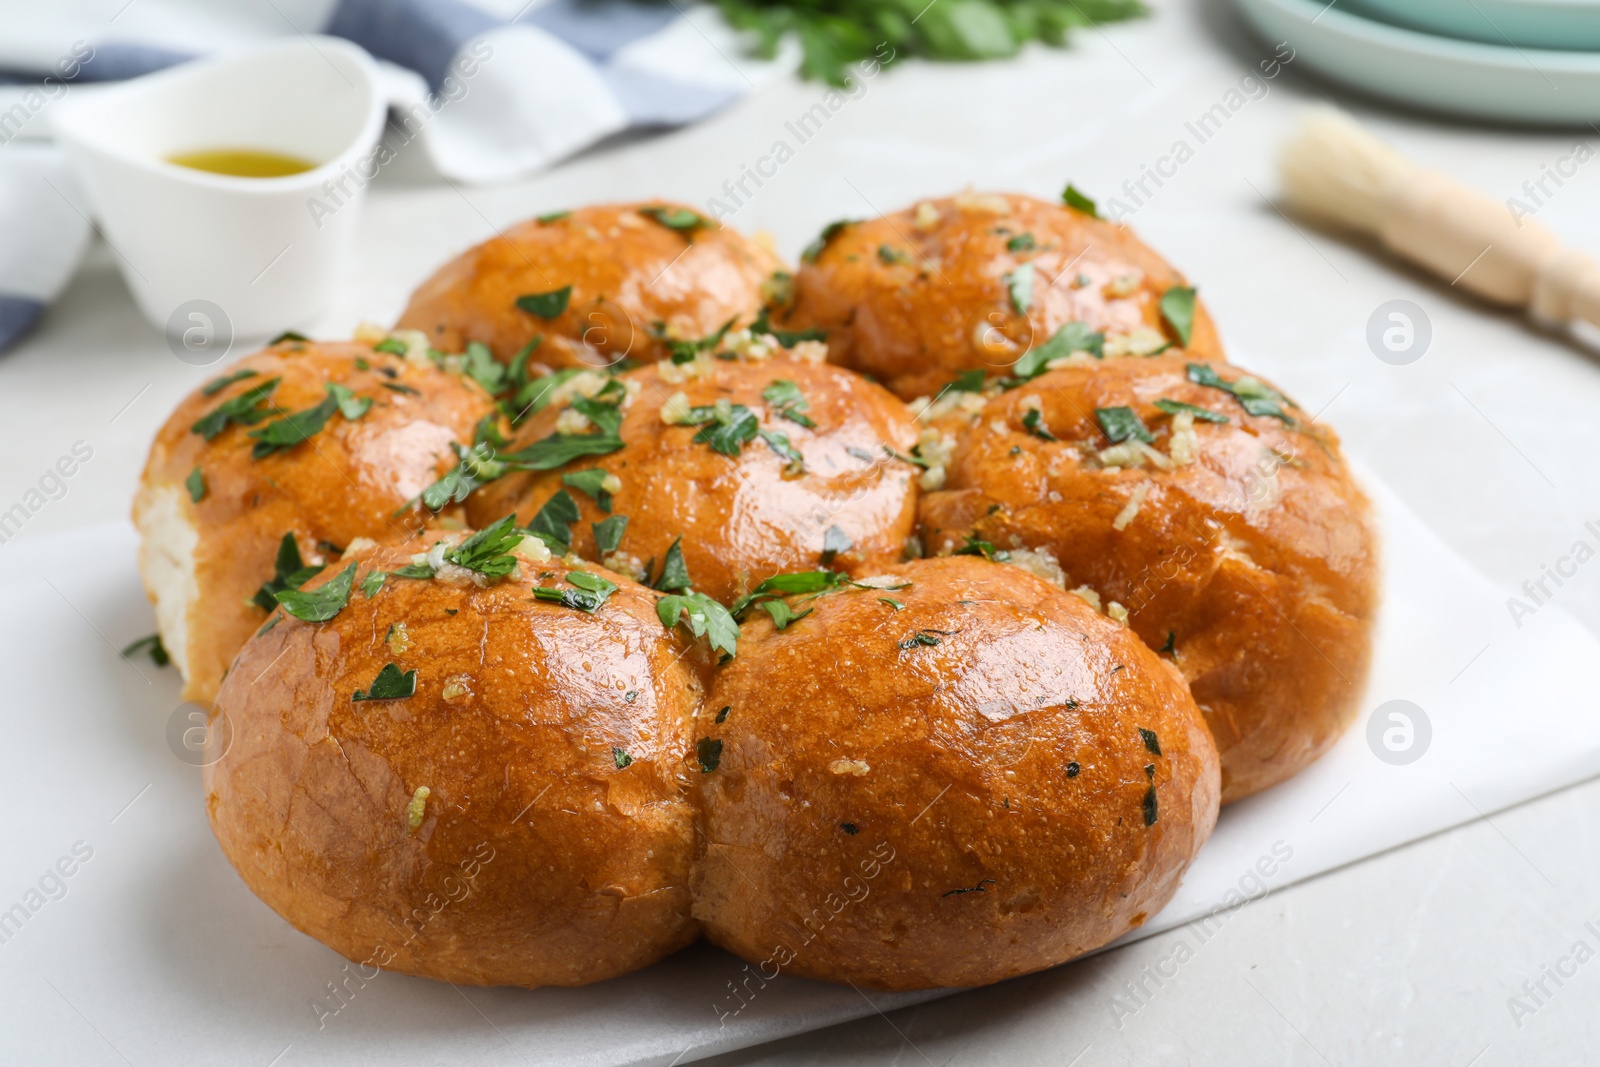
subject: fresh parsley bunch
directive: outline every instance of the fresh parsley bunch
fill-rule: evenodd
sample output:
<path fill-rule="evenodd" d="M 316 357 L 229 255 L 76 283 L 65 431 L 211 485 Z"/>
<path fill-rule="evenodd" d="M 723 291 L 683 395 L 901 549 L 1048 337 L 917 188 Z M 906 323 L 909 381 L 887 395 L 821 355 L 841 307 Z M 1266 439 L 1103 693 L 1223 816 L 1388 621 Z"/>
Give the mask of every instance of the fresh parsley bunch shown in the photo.
<path fill-rule="evenodd" d="M 872 58 L 885 65 L 909 54 L 944 60 L 983 60 L 1013 56 L 1028 41 L 1037 40 L 1053 46 L 1063 46 L 1071 28 L 1138 17 L 1147 11 L 1140 0 L 772 0 L 770 0 L 716 0 L 727 22 L 756 36 L 756 53 L 770 59 L 783 35 L 794 32 L 804 49 L 803 76 L 838 86 L 845 85 L 849 64 Z"/>

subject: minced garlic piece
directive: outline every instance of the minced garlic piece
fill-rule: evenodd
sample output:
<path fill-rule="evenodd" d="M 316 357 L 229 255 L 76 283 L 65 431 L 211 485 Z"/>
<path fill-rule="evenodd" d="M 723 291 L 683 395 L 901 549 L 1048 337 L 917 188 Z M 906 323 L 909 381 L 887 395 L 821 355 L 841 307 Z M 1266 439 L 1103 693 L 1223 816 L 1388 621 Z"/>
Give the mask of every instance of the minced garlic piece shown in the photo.
<path fill-rule="evenodd" d="M 525 535 L 522 539 L 512 550 L 512 554 L 534 563 L 546 563 L 552 559 L 552 553 L 546 542 L 539 538 L 531 535 Z"/>
<path fill-rule="evenodd" d="M 762 229 L 753 232 L 749 238 L 752 243 L 776 256 L 778 252 L 776 237 L 769 231 Z"/>
<path fill-rule="evenodd" d="M 957 411 L 973 415 L 981 411 L 988 401 L 983 394 L 958 390 L 949 390 L 937 398 L 923 397 L 914 400 L 910 406 L 916 418 L 922 422 L 933 422 Z"/>
<path fill-rule="evenodd" d="M 1139 468 L 1147 461 L 1160 470 L 1173 470 L 1173 463 L 1167 456 L 1146 443 L 1135 439 L 1131 439 L 1097 452 L 1097 458 L 1102 465 L 1108 467 Z"/>
<path fill-rule="evenodd" d="M 980 194 L 968 191 L 956 195 L 953 199 L 956 205 L 964 210 L 979 211 L 997 215 L 1008 215 L 1011 211 L 1011 205 L 1005 197 L 994 194 Z"/>
<path fill-rule="evenodd" d="M 619 226 L 625 227 L 631 229 L 643 229 L 647 224 L 644 219 L 634 213 L 625 211 L 619 214 L 616 220 Z"/>
<path fill-rule="evenodd" d="M 592 398 L 604 388 L 610 380 L 609 376 L 598 372 L 586 370 L 569 378 L 550 390 L 546 402 L 546 406 L 557 406 L 568 403 L 576 396 Z"/>
<path fill-rule="evenodd" d="M 918 455 L 928 464 L 918 479 L 924 491 L 935 491 L 944 487 L 948 467 L 956 445 L 956 438 L 931 427 L 925 427 L 919 435 Z"/>
<path fill-rule="evenodd" d="M 607 569 L 641 582 L 646 581 L 649 576 L 638 556 L 619 551 L 603 557 L 600 563 Z"/>
<path fill-rule="evenodd" d="M 761 361 L 767 359 L 780 347 L 775 336 L 768 334 L 756 336 L 746 329 L 727 334 L 724 344 L 726 350 L 740 357 L 754 361 Z"/>
<path fill-rule="evenodd" d="M 1168 453 L 1175 466 L 1185 466 L 1194 462 L 1198 454 L 1198 439 L 1195 429 L 1195 419 L 1193 413 L 1184 410 L 1173 416 L 1170 438 L 1168 444 Z"/>
<path fill-rule="evenodd" d="M 364 321 L 357 324 L 352 334 L 352 341 L 370 346 L 378 344 L 388 338 L 390 332 L 386 327 L 373 323 Z"/>
<path fill-rule="evenodd" d="M 370 538 L 358 536 L 351 541 L 342 554 L 341 559 L 348 558 L 357 553 L 377 547 L 378 542 Z"/>
<path fill-rule="evenodd" d="M 1107 604 L 1105 614 L 1113 620 L 1125 625 L 1128 623 L 1129 614 L 1126 608 L 1118 602 L 1111 601 Z"/>
<path fill-rule="evenodd" d="M 663 404 L 660 410 L 660 418 L 662 422 L 671 425 L 685 424 L 690 415 L 691 405 L 685 393 L 680 391 L 669 397 Z"/>
<path fill-rule="evenodd" d="M 1124 334 L 1107 335 L 1104 344 L 1104 355 L 1108 358 L 1131 356 L 1146 356 L 1155 354 L 1165 349 L 1170 344 L 1160 332 L 1148 326 L 1139 326 Z"/>
<path fill-rule="evenodd" d="M 606 474 L 601 481 L 600 486 L 603 491 L 614 494 L 620 492 L 622 488 L 622 481 L 616 474 Z"/>
<path fill-rule="evenodd" d="M 1135 487 L 1127 503 L 1113 520 L 1112 528 L 1117 531 L 1123 531 L 1133 520 L 1137 515 L 1144 501 L 1150 490 L 1150 484 L 1146 482 Z"/>
<path fill-rule="evenodd" d="M 393 330 L 389 332 L 389 337 L 402 343 L 406 349 L 404 357 L 407 362 L 419 366 L 430 366 L 429 351 L 430 347 L 427 335 L 421 330 Z"/>
<path fill-rule="evenodd" d="M 825 342 L 813 340 L 804 340 L 796 344 L 791 351 L 795 358 L 805 361 L 820 364 L 826 360 L 828 353 L 828 347 Z"/>
<path fill-rule="evenodd" d="M 1103 611 L 1101 598 L 1097 591 L 1087 585 L 1082 585 L 1069 591 L 1084 600 L 1097 611 Z"/>
<path fill-rule="evenodd" d="M 384 639 L 392 655 L 401 655 L 408 650 L 410 643 L 410 637 L 407 625 L 404 621 L 392 624 Z"/>
<path fill-rule="evenodd" d="M 1125 298 L 1133 295 L 1138 292 L 1143 280 L 1142 272 L 1136 270 L 1120 275 L 1112 279 L 1105 285 L 1104 290 L 1107 295 L 1113 298 Z"/>
<path fill-rule="evenodd" d="M 447 701 L 453 701 L 473 694 L 470 686 L 471 676 L 463 672 L 446 677 L 442 692 L 442 698 Z"/>
<path fill-rule="evenodd" d="M 1049 548 L 1042 547 L 1036 550 L 1022 549 L 1010 549 L 1007 563 L 1021 568 L 1063 589 L 1066 577 L 1055 556 Z"/>
<path fill-rule="evenodd" d="M 940 220 L 940 214 L 937 208 L 930 202 L 925 201 L 918 204 L 915 210 L 915 225 L 919 230 L 928 231 L 937 226 Z"/>
<path fill-rule="evenodd" d="M 592 425 L 588 417 L 570 407 L 559 412 L 554 429 L 559 433 L 573 435 L 587 433 Z"/>
<path fill-rule="evenodd" d="M 421 825 L 425 815 L 426 803 L 431 793 L 431 789 L 426 786 L 418 786 L 415 791 L 406 809 L 406 817 L 409 830 L 414 833 Z"/>
<path fill-rule="evenodd" d="M 846 774 L 859 777 L 867 775 L 871 769 L 870 765 L 864 761 L 856 759 L 836 759 L 829 764 L 829 770 L 836 775 Z"/>

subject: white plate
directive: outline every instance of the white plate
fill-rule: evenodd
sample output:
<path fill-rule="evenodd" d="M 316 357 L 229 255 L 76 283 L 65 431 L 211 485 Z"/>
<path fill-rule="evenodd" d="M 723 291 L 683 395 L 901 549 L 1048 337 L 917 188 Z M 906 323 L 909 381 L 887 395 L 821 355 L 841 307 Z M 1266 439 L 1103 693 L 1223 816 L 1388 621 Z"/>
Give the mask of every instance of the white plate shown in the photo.
<path fill-rule="evenodd" d="M 1323 0 L 1238 0 L 1239 7 L 1256 30 L 1270 42 L 1288 41 L 1301 62 L 1327 76 L 1365 92 L 1447 113 L 1519 123 L 1581 125 L 1600 120 L 1600 54 L 1500 46 L 1437 36 L 1360 17 Z"/>
<path fill-rule="evenodd" d="M 680 1063 L 940 995 L 879 995 L 785 976 L 758 988 L 739 1012 L 729 984 L 748 977 L 741 961 L 703 945 L 624 978 L 578 990 L 465 989 L 386 973 L 363 982 L 341 958 L 287 925 L 249 893 L 225 861 L 207 827 L 197 769 L 176 759 L 167 736 L 179 705 L 175 672 L 121 659 L 115 649 L 153 628 L 134 568 L 134 534 L 122 523 L 8 546 L 0 554 L 0 676 L 6 678 L 9 733 L 0 758 L 7 816 L 0 826 L 0 1001 L 6 1004 L 6 1056 L 14 1063 L 341 1065 L 453 1064 L 580 1067 Z M 1383 529 L 1386 595 L 1363 719 L 1328 756 L 1289 783 L 1228 809 L 1174 902 L 1137 935 L 1148 936 L 1253 893 L 1263 893 L 1600 773 L 1600 641 L 1558 608 L 1546 607 L 1513 628 L 1502 595 L 1459 559 L 1384 488 L 1368 480 Z M 1431 720 L 1431 742 L 1422 758 L 1404 767 L 1381 762 L 1367 745 L 1368 712 L 1394 698 L 1416 702 Z"/>

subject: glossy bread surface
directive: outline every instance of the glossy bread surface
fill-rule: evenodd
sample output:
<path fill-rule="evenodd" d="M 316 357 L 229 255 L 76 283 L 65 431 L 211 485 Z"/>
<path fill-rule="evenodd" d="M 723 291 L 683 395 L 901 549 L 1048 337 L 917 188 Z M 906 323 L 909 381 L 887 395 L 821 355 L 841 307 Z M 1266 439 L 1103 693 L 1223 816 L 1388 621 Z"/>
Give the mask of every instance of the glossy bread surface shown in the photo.
<path fill-rule="evenodd" d="M 1066 323 L 1081 322 L 1106 334 L 1106 344 L 1151 347 L 1178 339 L 1162 319 L 1159 303 L 1167 289 L 1186 284 L 1182 276 L 1126 229 L 1077 210 L 1019 195 L 969 194 L 925 202 L 889 215 L 844 226 L 796 273 L 793 305 L 775 311 L 772 319 L 786 329 L 818 328 L 826 332 L 830 360 L 871 375 L 906 400 L 933 395 L 963 372 L 980 369 L 991 375 L 1003 375 L 1025 353 L 1051 339 Z M 1215 329 L 1203 306 L 1197 304 L 1188 351 L 1205 358 L 1221 357 Z M 1020 312 L 1012 280 L 1024 267 L 1029 273 L 1026 310 Z"/>
<path fill-rule="evenodd" d="M 1236 800 L 1287 778 L 1323 753 L 1348 727 L 1365 680 L 1378 593 L 1376 543 L 1367 502 L 1346 467 L 1335 435 L 1290 403 L 1283 418 L 1249 414 L 1233 395 L 1191 381 L 1183 357 L 1118 360 L 1052 371 L 994 399 L 973 415 L 959 439 L 943 491 L 927 494 L 920 510 L 930 553 L 953 552 L 973 536 L 1003 549 L 1044 550 L 1059 563 L 1067 588 L 1085 585 L 1129 611 L 1129 623 L 1151 648 L 1163 648 L 1185 675 L 1222 753 L 1224 802 Z M 1156 452 L 1172 454 L 1175 417 L 1155 406 L 1158 399 L 1196 406 L 1227 422 L 1194 421 L 1194 462 L 1172 468 L 1108 466 L 1097 457 L 1112 444 L 1097 420 L 1096 409 L 1131 408 L 1149 428 Z M 1232 384 L 1245 376 L 1238 369 L 1219 363 L 1206 365 Z M 1033 432 L 1022 421 L 1032 407 L 1041 413 Z"/>
<path fill-rule="evenodd" d="M 746 625 L 739 655 L 720 671 L 698 724 L 698 753 L 716 743 L 717 765 L 697 776 L 708 844 L 696 881 L 695 911 L 710 937 L 761 968 L 884 989 L 980 985 L 1060 963 L 1135 928 L 1164 904 L 1213 826 L 1219 801 L 1216 751 L 1179 673 L 1083 601 L 1013 566 L 957 557 L 906 563 L 881 572 L 900 589 L 856 589 L 793 604 L 813 612 L 778 632 L 766 618 Z"/>
<path fill-rule="evenodd" d="M 533 598 L 533 586 L 570 590 L 566 564 L 522 562 L 521 575 L 488 586 L 390 576 L 370 599 L 359 588 L 372 570 L 396 571 L 433 544 L 434 536 L 354 553 L 306 586 L 315 589 L 354 561 L 357 589 L 339 615 L 320 625 L 287 617 L 245 646 L 216 703 L 232 728 L 232 747 L 204 774 L 208 809 L 216 837 L 245 882 L 288 921 L 357 963 L 464 984 L 580 985 L 644 966 L 695 938 L 687 884 L 694 837 L 686 758 L 692 717 L 700 706 L 702 661 L 660 625 L 651 591 L 590 566 L 587 570 L 620 586 L 594 614 Z M 415 695 L 402 699 L 355 701 L 389 663 L 415 673 Z"/>
<path fill-rule="evenodd" d="M 575 366 L 611 366 L 625 358 L 644 363 L 664 358 L 670 349 L 659 335 L 690 341 L 711 335 L 731 321 L 737 326 L 748 324 L 760 310 L 762 286 L 782 265 L 775 254 L 732 228 L 718 225 L 675 230 L 639 210 L 655 208 L 671 213 L 690 209 L 654 201 L 584 207 L 544 221 L 536 219 L 516 224 L 444 265 L 415 291 L 397 326 L 424 331 L 435 348 L 458 353 L 471 341 L 486 344 L 500 360 L 508 362 L 536 336 L 544 338 L 530 357 L 532 364 L 552 369 Z M 548 318 L 517 307 L 518 297 L 556 293 L 571 287 L 560 313 Z"/>

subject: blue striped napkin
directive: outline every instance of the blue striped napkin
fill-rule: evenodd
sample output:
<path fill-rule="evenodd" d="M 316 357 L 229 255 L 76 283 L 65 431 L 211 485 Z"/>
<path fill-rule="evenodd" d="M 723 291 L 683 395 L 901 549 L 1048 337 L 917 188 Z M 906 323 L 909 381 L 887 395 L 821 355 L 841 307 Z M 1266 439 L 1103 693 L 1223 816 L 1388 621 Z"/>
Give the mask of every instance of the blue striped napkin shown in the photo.
<path fill-rule="evenodd" d="M 302 0 L 241 0 L 201 29 L 184 0 L 138 0 L 98 27 L 40 4 L 28 24 L 0 34 L 0 352 L 23 335 L 67 284 L 87 243 L 90 223 L 82 199 L 49 137 L 49 105 L 78 83 L 116 81 L 149 73 L 215 50 L 287 33 L 323 33 L 350 39 L 380 60 L 390 92 L 390 143 L 417 141 L 443 175 L 468 182 L 502 181 L 543 168 L 624 129 L 680 126 L 708 116 L 798 65 L 792 47 L 771 62 L 748 59 L 737 36 L 709 6 L 681 6 L 674 0 L 542 0 L 506 11 L 502 0 Z"/>

